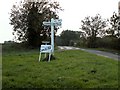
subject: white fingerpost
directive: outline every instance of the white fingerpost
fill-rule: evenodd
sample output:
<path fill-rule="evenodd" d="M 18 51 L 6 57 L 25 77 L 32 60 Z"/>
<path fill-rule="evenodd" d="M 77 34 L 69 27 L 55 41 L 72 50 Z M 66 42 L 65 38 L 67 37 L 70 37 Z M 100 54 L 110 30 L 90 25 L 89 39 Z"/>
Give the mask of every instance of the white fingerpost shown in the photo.
<path fill-rule="evenodd" d="M 41 57 L 41 53 L 49 53 L 49 60 L 47 61 L 50 61 L 51 54 L 54 54 L 54 26 L 57 27 L 57 26 L 61 26 L 62 19 L 55 19 L 51 18 L 51 21 L 45 22 L 44 20 L 43 25 L 47 26 L 51 26 L 51 45 L 41 45 L 40 51 L 39 60 L 40 62 Z"/>

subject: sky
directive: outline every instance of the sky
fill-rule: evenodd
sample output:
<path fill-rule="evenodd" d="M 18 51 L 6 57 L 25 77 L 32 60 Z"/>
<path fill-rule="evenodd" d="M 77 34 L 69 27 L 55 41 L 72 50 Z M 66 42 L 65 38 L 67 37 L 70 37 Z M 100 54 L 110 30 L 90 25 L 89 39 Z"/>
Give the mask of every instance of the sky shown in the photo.
<path fill-rule="evenodd" d="M 61 12 L 59 12 L 59 16 L 61 20 L 62 18 L 62 28 L 59 29 L 57 33 L 58 36 L 63 30 L 70 30 L 79 31 L 81 26 L 81 20 L 82 20 L 87 16 L 96 16 L 94 15 L 99 14 L 103 17 L 101 18 L 107 19 L 111 17 L 113 13 L 113 12 L 117 12 L 118 14 L 118 3 L 120 0 L 59 0 L 61 7 L 65 10 Z M 12 34 L 13 30 L 11 25 L 10 24 L 9 25 L 10 21 L 9 19 L 12 6 L 16 1 L 16 0 L 5 0 L 1 0 L 0 5 L 0 43 L 3 43 L 5 41 L 13 40 L 14 36 Z M 17 1 L 21 1 L 19 0 L 17 0 Z"/>

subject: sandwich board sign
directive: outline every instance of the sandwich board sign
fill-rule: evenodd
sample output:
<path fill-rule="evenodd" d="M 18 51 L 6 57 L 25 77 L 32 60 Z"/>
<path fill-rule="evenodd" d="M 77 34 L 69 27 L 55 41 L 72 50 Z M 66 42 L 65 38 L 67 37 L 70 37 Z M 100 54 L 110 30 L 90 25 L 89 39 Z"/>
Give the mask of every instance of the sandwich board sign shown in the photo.
<path fill-rule="evenodd" d="M 51 52 L 51 45 L 41 45 L 40 51 L 45 53 L 50 52 Z"/>
<path fill-rule="evenodd" d="M 40 62 L 41 57 L 41 53 L 49 53 L 49 62 L 50 60 L 51 54 L 54 53 L 54 26 L 57 27 L 57 26 L 61 26 L 62 24 L 62 19 L 53 19 L 52 17 L 51 21 L 46 22 L 45 20 L 43 23 L 43 25 L 46 26 L 51 26 L 51 45 L 41 45 L 40 51 L 39 60 Z"/>

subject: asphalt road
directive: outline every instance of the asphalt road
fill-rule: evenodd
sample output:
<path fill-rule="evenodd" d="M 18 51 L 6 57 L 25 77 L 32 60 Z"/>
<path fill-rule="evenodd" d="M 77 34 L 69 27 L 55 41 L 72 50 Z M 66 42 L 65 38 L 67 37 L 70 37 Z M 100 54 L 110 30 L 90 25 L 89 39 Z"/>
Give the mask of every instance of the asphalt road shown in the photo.
<path fill-rule="evenodd" d="M 62 50 L 81 50 L 91 53 L 101 56 L 108 57 L 106 58 L 111 58 L 115 60 L 119 60 L 120 62 L 120 55 L 107 52 L 95 50 L 87 49 L 79 48 L 67 46 L 57 46 Z"/>

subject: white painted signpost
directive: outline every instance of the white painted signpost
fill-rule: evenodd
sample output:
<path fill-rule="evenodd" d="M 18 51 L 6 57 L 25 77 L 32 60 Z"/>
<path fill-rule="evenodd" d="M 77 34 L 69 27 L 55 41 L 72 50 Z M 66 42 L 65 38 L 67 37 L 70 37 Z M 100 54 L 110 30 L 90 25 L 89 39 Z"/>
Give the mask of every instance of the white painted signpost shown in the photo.
<path fill-rule="evenodd" d="M 43 22 L 43 25 L 47 26 L 51 26 L 51 45 L 41 45 L 39 59 L 40 62 L 41 58 L 41 53 L 49 53 L 49 60 L 47 61 L 50 61 L 51 55 L 53 52 L 54 54 L 54 26 L 57 27 L 57 26 L 61 26 L 62 25 L 61 21 L 62 23 L 62 19 L 53 19 L 52 17 L 51 21 L 45 22 Z"/>

